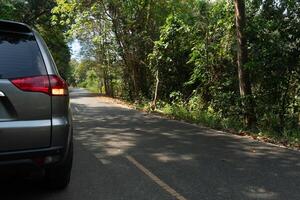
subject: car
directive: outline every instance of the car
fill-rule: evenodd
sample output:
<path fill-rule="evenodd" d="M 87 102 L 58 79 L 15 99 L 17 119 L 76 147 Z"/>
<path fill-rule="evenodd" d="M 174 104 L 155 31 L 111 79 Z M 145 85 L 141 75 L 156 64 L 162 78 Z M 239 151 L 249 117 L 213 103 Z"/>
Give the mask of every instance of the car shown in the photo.
<path fill-rule="evenodd" d="M 0 20 L 0 172 L 10 168 L 19 171 L 27 170 L 31 173 L 37 171 L 42 171 L 44 182 L 49 186 L 55 188 L 64 188 L 68 185 L 70 181 L 73 157 L 73 134 L 72 117 L 70 109 L 68 86 L 66 82 L 59 74 L 54 61 L 46 44 L 37 31 L 25 24 L 11 21 Z"/>

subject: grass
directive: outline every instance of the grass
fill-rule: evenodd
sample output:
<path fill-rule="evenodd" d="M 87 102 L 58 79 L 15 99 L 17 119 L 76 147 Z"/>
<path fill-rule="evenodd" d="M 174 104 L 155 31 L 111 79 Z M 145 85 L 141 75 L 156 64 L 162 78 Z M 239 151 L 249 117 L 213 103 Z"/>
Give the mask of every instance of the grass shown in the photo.
<path fill-rule="evenodd" d="M 199 124 L 215 129 L 220 130 L 243 136 L 249 136 L 257 140 L 270 143 L 281 145 L 300 150 L 300 129 L 295 129 L 285 130 L 281 133 L 269 130 L 263 128 L 255 130 L 249 130 L 245 129 L 242 123 L 242 119 L 221 118 L 212 112 L 195 110 L 190 110 L 186 106 L 174 104 L 164 104 L 159 106 L 155 112 L 166 116 L 170 118 L 178 120 L 182 120 L 190 123 Z M 149 112 L 153 112 L 150 108 L 150 102 L 143 102 L 134 104 L 137 109 Z"/>
<path fill-rule="evenodd" d="M 189 122 L 203 125 L 212 128 L 220 130 L 233 129 L 238 130 L 242 130 L 242 124 L 238 123 L 238 120 L 224 119 L 221 118 L 214 114 L 215 113 L 202 111 L 201 110 L 197 111 L 190 110 L 183 106 L 169 105 L 168 103 L 167 106 L 163 107 L 161 110 L 163 114 L 173 117 L 176 119 L 183 120 Z"/>
<path fill-rule="evenodd" d="M 91 92 L 95 93 L 99 93 L 99 89 L 97 85 L 98 84 L 83 84 L 78 86 L 86 89 Z"/>

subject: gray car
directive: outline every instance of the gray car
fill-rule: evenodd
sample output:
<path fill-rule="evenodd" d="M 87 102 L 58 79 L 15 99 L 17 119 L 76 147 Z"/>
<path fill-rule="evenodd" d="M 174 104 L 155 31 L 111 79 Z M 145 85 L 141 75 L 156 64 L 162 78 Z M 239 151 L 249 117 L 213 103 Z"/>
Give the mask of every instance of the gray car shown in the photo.
<path fill-rule="evenodd" d="M 27 25 L 20 23 L 0 20 L 0 172 L 4 172 L 8 168 L 14 168 L 18 170 L 30 169 L 30 171 L 38 170 L 43 172 L 45 182 L 50 186 L 56 188 L 63 188 L 67 186 L 70 180 L 73 155 L 72 128 L 72 119 L 69 104 L 69 97 L 67 83 L 60 77 L 52 57 L 45 43 L 38 33 Z"/>

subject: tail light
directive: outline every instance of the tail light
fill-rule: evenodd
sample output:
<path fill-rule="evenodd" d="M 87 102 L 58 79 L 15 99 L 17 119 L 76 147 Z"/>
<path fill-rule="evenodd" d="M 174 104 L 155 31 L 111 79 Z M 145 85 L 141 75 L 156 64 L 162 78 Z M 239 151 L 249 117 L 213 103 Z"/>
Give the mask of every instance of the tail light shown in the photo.
<path fill-rule="evenodd" d="M 16 87 L 23 91 L 36 92 L 40 92 L 44 93 L 49 94 L 49 86 L 50 88 L 49 80 L 48 76 L 36 76 L 34 77 L 30 77 L 20 78 L 12 80 L 11 81 Z"/>
<path fill-rule="evenodd" d="M 55 75 L 51 75 L 50 77 L 49 75 L 50 85 L 51 85 L 50 90 L 50 95 L 55 96 L 64 96 L 68 95 L 68 86 L 66 82 L 60 77 Z"/>
<path fill-rule="evenodd" d="M 11 80 L 12 83 L 18 88 L 23 91 L 34 92 L 38 92 L 45 93 L 51 96 L 64 96 L 68 95 L 68 88 L 67 83 L 60 77 L 55 75 L 51 75 L 49 76 L 39 76 L 20 78 Z"/>

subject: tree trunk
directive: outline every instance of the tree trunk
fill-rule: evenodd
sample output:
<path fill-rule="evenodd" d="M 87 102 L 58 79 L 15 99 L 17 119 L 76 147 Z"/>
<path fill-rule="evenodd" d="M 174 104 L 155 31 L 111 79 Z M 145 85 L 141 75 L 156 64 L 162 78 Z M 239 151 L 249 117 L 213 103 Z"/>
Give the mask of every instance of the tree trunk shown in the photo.
<path fill-rule="evenodd" d="M 159 73 L 157 70 L 156 77 L 156 83 L 155 87 L 154 98 L 151 105 L 151 108 L 153 111 L 156 110 L 157 96 L 158 92 L 159 80 Z"/>
<path fill-rule="evenodd" d="M 105 94 L 106 95 L 110 97 L 114 96 L 112 94 L 111 81 L 109 75 L 107 71 L 108 70 L 104 68 L 103 71 L 103 78 L 104 82 Z"/>
<path fill-rule="evenodd" d="M 254 109 L 254 101 L 252 95 L 251 84 L 248 70 L 245 66 L 248 58 L 247 45 L 247 40 L 245 28 L 246 28 L 246 22 L 245 1 L 243 0 L 234 0 L 236 24 L 237 40 L 238 49 L 237 54 L 237 60 L 238 72 L 239 86 L 240 94 L 243 102 L 245 114 L 244 115 L 245 122 L 248 128 L 251 128 L 255 126 L 256 120 Z"/>

